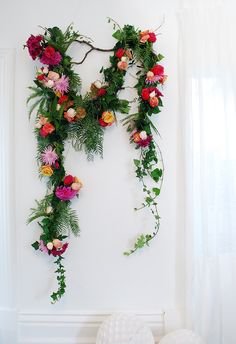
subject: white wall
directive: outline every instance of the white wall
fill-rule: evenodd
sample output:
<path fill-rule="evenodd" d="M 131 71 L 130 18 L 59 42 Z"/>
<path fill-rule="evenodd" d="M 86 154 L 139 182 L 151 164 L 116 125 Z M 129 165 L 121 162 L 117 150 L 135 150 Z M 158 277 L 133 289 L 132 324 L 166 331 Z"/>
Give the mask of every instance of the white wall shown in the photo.
<path fill-rule="evenodd" d="M 184 306 L 184 282 L 182 212 L 183 201 L 181 191 L 182 178 L 180 141 L 181 132 L 179 127 L 177 57 L 178 29 L 176 15 L 177 1 L 169 1 L 152 0 L 148 2 L 126 1 L 100 1 L 52 0 L 47 2 L 27 0 L 17 1 L 10 0 L 2 4 L 0 18 L 0 48 L 16 48 L 14 113 L 15 131 L 15 182 L 16 210 L 15 217 L 17 237 L 17 271 L 18 308 L 21 315 L 20 322 L 39 314 L 57 313 L 62 314 L 101 314 L 116 311 L 134 311 L 147 314 L 159 314 L 163 309 L 166 313 L 165 320 L 168 328 L 181 326 L 181 310 Z M 53 265 L 48 257 L 36 253 L 29 245 L 38 238 L 37 224 L 26 227 L 26 219 L 34 200 L 43 196 L 46 189 L 44 183 L 38 180 L 35 158 L 35 141 L 33 133 L 33 122 L 29 123 L 25 101 L 28 94 L 27 86 L 31 85 L 36 65 L 22 48 L 30 33 L 37 34 L 41 31 L 38 25 L 49 27 L 54 25 L 64 28 L 72 22 L 80 32 L 94 39 L 94 45 L 106 48 L 113 47 L 112 25 L 107 23 L 107 16 L 114 18 L 121 26 L 128 23 L 144 29 L 148 28 L 156 29 L 165 15 L 165 23 L 161 29 L 161 33 L 155 46 L 157 50 L 166 56 L 164 63 L 169 78 L 165 88 L 164 109 L 155 121 L 162 136 L 160 143 L 165 162 L 165 180 L 159 204 L 161 218 L 161 228 L 159 236 L 150 247 L 129 258 L 122 256 L 123 250 L 127 249 L 137 235 L 144 230 L 151 228 L 152 223 L 145 213 L 136 214 L 132 210 L 142 196 L 141 189 L 135 179 L 132 161 L 136 151 L 128 144 L 128 136 L 121 124 L 106 130 L 103 161 L 98 158 L 92 163 L 87 161 L 83 153 L 74 152 L 68 145 L 66 166 L 68 172 L 76 175 L 83 180 L 84 186 L 79 200 L 72 203 L 80 216 L 81 236 L 77 239 L 71 237 L 70 248 L 66 255 L 67 280 L 68 286 L 66 296 L 57 304 L 52 306 L 49 301 L 50 292 L 56 287 L 53 271 Z M 99 78 L 99 68 L 107 63 L 108 55 L 104 53 L 92 53 L 84 64 L 77 69 L 83 80 L 83 92 L 88 88 L 91 82 Z M 84 48 L 76 45 L 71 52 L 77 62 L 83 56 Z M 27 343 L 27 338 L 33 343 L 32 335 L 25 331 L 20 325 L 21 343 Z"/>

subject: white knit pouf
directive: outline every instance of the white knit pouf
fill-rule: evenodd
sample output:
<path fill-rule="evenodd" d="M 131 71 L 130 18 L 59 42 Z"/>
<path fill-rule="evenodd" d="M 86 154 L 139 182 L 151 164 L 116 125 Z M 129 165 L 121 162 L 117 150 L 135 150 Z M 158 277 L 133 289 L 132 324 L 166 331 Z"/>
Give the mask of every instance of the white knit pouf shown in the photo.
<path fill-rule="evenodd" d="M 97 335 L 96 344 L 154 344 L 154 339 L 151 331 L 146 325 L 142 323 L 143 322 L 134 315 L 122 314 L 114 314 L 104 321 L 100 327 Z"/>
<path fill-rule="evenodd" d="M 203 340 L 197 335 L 193 332 L 189 330 L 183 329 L 181 329 L 168 334 L 162 338 L 159 344 L 204 344 Z"/>

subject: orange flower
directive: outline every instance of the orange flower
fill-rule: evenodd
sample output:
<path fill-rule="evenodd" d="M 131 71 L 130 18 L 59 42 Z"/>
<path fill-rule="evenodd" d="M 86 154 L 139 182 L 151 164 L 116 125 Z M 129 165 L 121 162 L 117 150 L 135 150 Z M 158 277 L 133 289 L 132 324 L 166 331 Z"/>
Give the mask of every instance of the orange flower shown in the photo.
<path fill-rule="evenodd" d="M 132 136 L 134 142 L 138 143 L 141 139 L 139 132 L 135 132 Z"/>
<path fill-rule="evenodd" d="M 121 70 L 127 70 L 128 66 L 128 63 L 125 61 L 120 61 L 117 63 L 117 67 Z"/>
<path fill-rule="evenodd" d="M 53 170 L 51 166 L 49 165 L 44 165 L 42 166 L 41 167 L 41 173 L 42 175 L 50 177 L 53 173 Z"/>
<path fill-rule="evenodd" d="M 157 97 L 153 97 L 149 99 L 149 102 L 150 106 L 154 108 L 154 107 L 158 106 L 159 101 Z"/>
<path fill-rule="evenodd" d="M 104 111 L 102 114 L 102 120 L 109 126 L 110 126 L 114 123 L 115 119 L 115 118 L 114 114 L 110 111 Z"/>
<path fill-rule="evenodd" d="M 77 107 L 76 112 L 76 118 L 79 119 L 83 119 L 86 115 L 86 111 L 85 109 L 81 107 Z"/>
<path fill-rule="evenodd" d="M 149 37 L 149 30 L 145 30 L 147 31 L 140 32 L 140 42 L 142 43 L 146 43 L 148 41 Z"/>

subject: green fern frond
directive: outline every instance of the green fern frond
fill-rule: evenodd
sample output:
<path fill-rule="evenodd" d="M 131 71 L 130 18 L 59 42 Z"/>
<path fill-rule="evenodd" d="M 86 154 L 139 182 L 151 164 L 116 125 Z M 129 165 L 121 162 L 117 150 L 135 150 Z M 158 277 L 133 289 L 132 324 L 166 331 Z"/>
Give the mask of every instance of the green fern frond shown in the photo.
<path fill-rule="evenodd" d="M 77 237 L 80 231 L 78 217 L 76 211 L 70 208 L 70 205 L 64 202 L 61 202 L 58 206 L 56 215 L 54 219 L 55 220 L 53 225 L 54 229 L 58 235 L 63 234 L 68 232 L 72 232 Z"/>

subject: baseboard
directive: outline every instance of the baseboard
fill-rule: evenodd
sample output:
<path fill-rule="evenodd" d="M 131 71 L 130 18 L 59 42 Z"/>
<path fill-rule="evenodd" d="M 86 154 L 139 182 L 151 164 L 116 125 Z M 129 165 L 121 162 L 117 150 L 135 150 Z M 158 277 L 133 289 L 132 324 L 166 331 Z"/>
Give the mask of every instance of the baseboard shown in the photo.
<path fill-rule="evenodd" d="M 18 319 L 18 328 L 19 330 L 18 335 L 18 344 L 95 344 L 97 332 L 99 327 L 109 314 L 109 313 L 90 312 L 90 313 L 85 312 L 81 313 L 61 313 L 57 314 L 49 313 L 37 313 L 20 311 Z M 164 333 L 164 311 L 152 313 L 143 313 L 133 312 L 151 328 L 156 342 L 157 344 Z"/>

